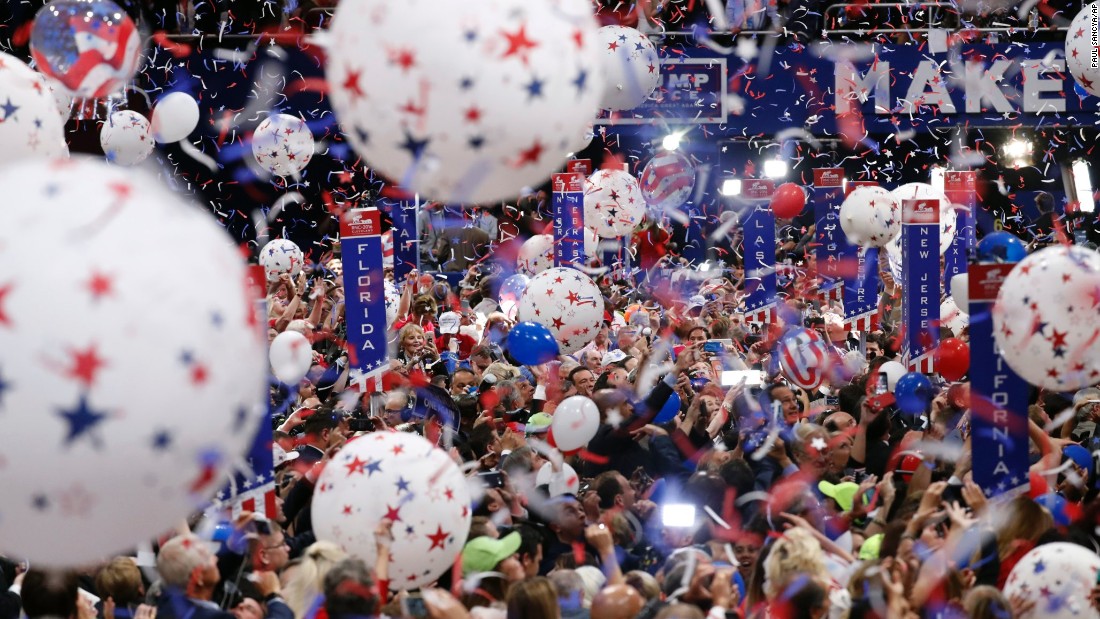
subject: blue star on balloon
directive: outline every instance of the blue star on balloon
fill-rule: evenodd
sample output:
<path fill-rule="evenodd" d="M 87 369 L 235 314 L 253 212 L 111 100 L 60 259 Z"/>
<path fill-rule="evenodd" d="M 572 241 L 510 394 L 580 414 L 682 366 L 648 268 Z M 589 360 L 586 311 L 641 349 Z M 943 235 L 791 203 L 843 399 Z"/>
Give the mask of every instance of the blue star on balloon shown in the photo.
<path fill-rule="evenodd" d="M 587 70 L 581 69 L 575 79 L 572 83 L 576 87 L 578 91 L 578 95 L 585 91 L 587 76 Z"/>
<path fill-rule="evenodd" d="M 410 483 L 402 477 L 398 477 L 400 478 L 395 483 L 399 491 L 408 492 Z"/>
<path fill-rule="evenodd" d="M 381 472 L 381 460 L 375 460 L 368 462 L 365 466 L 365 470 L 368 471 L 368 476 L 372 475 L 376 472 Z"/>
<path fill-rule="evenodd" d="M 0 408 L 4 407 L 3 406 L 4 398 L 4 392 L 11 387 L 11 383 L 3 379 L 3 374 L 0 374 Z"/>
<path fill-rule="evenodd" d="M 19 106 L 14 105 L 9 97 L 4 105 L 0 105 L 0 109 L 3 109 L 5 115 L 4 118 L 5 121 L 11 118 L 14 114 L 19 108 Z"/>
<path fill-rule="evenodd" d="M 161 430 L 154 435 L 152 443 L 153 443 L 153 449 L 159 451 L 163 451 L 169 448 L 172 442 L 172 435 L 166 430 Z"/>
<path fill-rule="evenodd" d="M 528 92 L 530 99 L 543 96 L 542 89 L 544 84 L 544 80 L 539 80 L 536 76 L 532 76 L 532 81 L 524 87 Z"/>
<path fill-rule="evenodd" d="M 419 159 L 430 143 L 430 139 L 416 139 L 411 133 L 405 130 L 405 141 L 398 146 L 409 152 L 410 156 L 415 160 Z"/>
<path fill-rule="evenodd" d="M 69 446 L 75 441 L 87 435 L 96 448 L 101 448 L 101 443 L 97 436 L 90 434 L 101 423 L 107 418 L 107 414 L 95 411 L 89 406 L 86 394 L 81 394 L 79 400 L 73 409 L 61 410 L 59 414 L 69 424 L 68 433 L 64 441 L 65 446 Z"/>

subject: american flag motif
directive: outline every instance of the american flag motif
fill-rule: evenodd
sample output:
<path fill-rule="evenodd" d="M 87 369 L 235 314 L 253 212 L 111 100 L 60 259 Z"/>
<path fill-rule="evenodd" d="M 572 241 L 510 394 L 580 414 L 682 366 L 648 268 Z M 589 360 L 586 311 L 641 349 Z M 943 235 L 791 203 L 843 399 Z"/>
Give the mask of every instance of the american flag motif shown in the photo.
<path fill-rule="evenodd" d="M 744 314 L 746 323 L 751 324 L 755 324 L 764 326 L 774 324 L 777 318 L 777 307 L 773 304 L 754 311 L 750 312 Z"/>
<path fill-rule="evenodd" d="M 877 311 L 872 311 L 860 315 L 845 319 L 845 326 L 850 330 L 864 332 L 870 332 L 875 330 L 878 325 Z"/>
<path fill-rule="evenodd" d="M 908 359 L 906 365 L 909 371 L 928 374 L 933 372 L 933 353 L 927 353 L 914 359 Z"/>

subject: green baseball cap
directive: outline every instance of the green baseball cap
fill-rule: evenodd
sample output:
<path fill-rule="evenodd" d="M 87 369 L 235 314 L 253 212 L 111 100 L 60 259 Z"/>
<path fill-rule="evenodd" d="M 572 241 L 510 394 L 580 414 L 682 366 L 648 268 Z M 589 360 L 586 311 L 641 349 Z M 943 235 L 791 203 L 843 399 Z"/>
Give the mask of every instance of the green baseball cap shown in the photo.
<path fill-rule="evenodd" d="M 879 558 L 881 546 L 885 535 L 880 533 L 872 536 L 866 539 L 859 550 L 858 557 L 860 560 L 869 561 L 874 560 Z"/>
<path fill-rule="evenodd" d="M 858 484 L 851 482 L 842 482 L 837 484 L 833 484 L 826 481 L 820 481 L 818 487 L 821 493 L 825 496 L 834 499 L 840 507 L 842 511 L 846 512 L 851 510 L 853 506 L 853 499 L 859 488 Z"/>
<path fill-rule="evenodd" d="M 513 532 L 503 538 L 497 539 L 486 536 L 480 536 L 468 542 L 462 550 L 462 571 L 467 574 L 493 571 L 500 562 L 515 554 L 521 545 L 521 537 L 519 532 Z"/>

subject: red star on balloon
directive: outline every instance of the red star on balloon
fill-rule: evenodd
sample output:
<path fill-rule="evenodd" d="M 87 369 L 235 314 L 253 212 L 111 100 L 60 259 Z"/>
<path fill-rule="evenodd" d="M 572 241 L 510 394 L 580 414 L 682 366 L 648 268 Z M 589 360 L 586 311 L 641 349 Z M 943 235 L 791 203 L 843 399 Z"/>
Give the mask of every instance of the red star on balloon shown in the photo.
<path fill-rule="evenodd" d="M 14 286 L 11 282 L 0 287 L 0 323 L 10 327 L 11 323 L 10 319 L 5 312 L 3 304 L 6 297 L 10 292 Z"/>
<path fill-rule="evenodd" d="M 401 521 L 400 514 L 399 515 L 400 506 L 395 508 L 388 505 L 386 507 L 386 513 L 384 518 L 395 522 L 397 521 Z"/>
<path fill-rule="evenodd" d="M 208 376 L 208 373 L 205 367 L 199 363 L 195 363 L 192 368 L 190 374 L 190 379 L 193 385 L 197 386 L 205 383 Z"/>
<path fill-rule="evenodd" d="M 399 49 L 390 53 L 390 60 L 392 63 L 398 65 L 406 74 L 415 64 L 415 55 L 412 50 L 404 49 Z"/>
<path fill-rule="evenodd" d="M 347 475 L 348 477 L 357 472 L 362 475 L 364 472 L 367 463 L 355 456 L 352 462 L 344 465 L 348 470 Z"/>
<path fill-rule="evenodd" d="M 520 153 L 520 158 L 517 166 L 523 166 L 537 164 L 541 156 L 544 147 L 536 140 L 529 149 L 523 150 Z"/>
<path fill-rule="evenodd" d="M 555 329 L 559 329 L 560 330 L 564 325 L 564 321 L 559 318 L 554 318 L 553 320 L 552 318 L 552 323 Z"/>
<path fill-rule="evenodd" d="M 502 32 L 507 42 L 508 48 L 501 58 L 508 58 L 512 56 L 518 56 L 526 65 L 528 61 L 527 53 L 538 46 L 538 44 L 526 36 L 525 24 L 520 26 L 519 30 L 514 33 Z"/>
<path fill-rule="evenodd" d="M 349 70 L 342 85 L 343 87 L 354 100 L 365 96 L 359 83 L 361 75 L 361 71 L 353 71 Z"/>
<path fill-rule="evenodd" d="M 1069 332 L 1059 332 L 1054 328 L 1051 340 L 1053 347 L 1062 347 L 1066 346 L 1066 338 Z"/>
<path fill-rule="evenodd" d="M 105 360 L 98 355 L 95 349 L 96 345 L 94 343 L 89 345 L 87 349 L 83 350 L 70 350 L 70 354 L 72 358 L 72 366 L 68 371 L 69 377 L 74 378 L 83 383 L 85 387 L 90 388 L 95 381 L 97 372 L 106 364 Z"/>
<path fill-rule="evenodd" d="M 427 536 L 432 542 L 429 551 L 437 548 L 441 549 L 445 549 L 445 543 L 450 534 L 443 531 L 440 525 L 437 525 L 437 532 L 433 534 L 428 534 Z"/>

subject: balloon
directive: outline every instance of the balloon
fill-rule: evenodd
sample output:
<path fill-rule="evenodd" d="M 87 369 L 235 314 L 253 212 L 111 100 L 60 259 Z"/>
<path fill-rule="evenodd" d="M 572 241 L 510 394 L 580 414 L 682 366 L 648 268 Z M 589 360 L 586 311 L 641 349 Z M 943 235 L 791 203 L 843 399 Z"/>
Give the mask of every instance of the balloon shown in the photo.
<path fill-rule="evenodd" d="M 340 2 L 327 35 L 326 72 L 332 106 L 346 136 L 370 167 L 427 199 L 456 203 L 489 203 L 516 197 L 526 187 L 539 186 L 562 166 L 576 138 L 597 115 L 603 77 L 598 48 L 597 26 L 588 0 L 486 0 L 472 3 L 441 0 L 386 2 L 383 10 L 373 3 Z"/>
<path fill-rule="evenodd" d="M 535 275 L 554 266 L 554 238 L 552 234 L 543 234 L 533 236 L 525 241 L 518 252 L 517 261 L 517 269 L 529 275 Z"/>
<path fill-rule="evenodd" d="M 552 463 L 546 461 L 537 472 L 535 482 L 536 486 L 548 486 L 549 496 L 555 497 L 567 494 L 576 495 L 580 489 L 580 478 L 573 467 L 566 463 L 562 463 L 562 470 L 555 476 Z"/>
<path fill-rule="evenodd" d="M 776 217 L 787 219 L 793 218 L 799 215 L 805 206 L 806 198 L 805 192 L 802 187 L 794 183 L 784 183 L 777 188 L 770 201 L 770 206 Z"/>
<path fill-rule="evenodd" d="M 1058 392 L 1074 391 L 1097 383 L 1100 378 L 1100 346 L 1097 341 L 1097 313 L 1100 308 L 1100 255 L 1096 251 L 1074 246 L 1058 246 L 1041 249 L 1018 263 L 1005 278 L 993 308 L 994 335 L 1008 365 L 1029 383 Z"/>
<path fill-rule="evenodd" d="M 570 150 L 571 153 L 576 154 L 585 149 L 590 145 L 596 134 L 594 123 L 590 122 L 579 135 L 576 142 L 571 145 Z"/>
<path fill-rule="evenodd" d="M 561 354 L 572 354 L 592 341 L 600 330 L 604 316 L 604 306 L 603 297 L 597 285 L 585 274 L 574 269 L 556 267 L 545 270 L 532 278 L 519 302 L 518 316 L 520 320 L 537 322 L 549 328 L 560 345 Z"/>
<path fill-rule="evenodd" d="M 641 175 L 640 186 L 645 202 L 659 211 L 677 208 L 683 204 L 691 194 L 694 187 L 696 176 L 694 166 L 688 158 L 682 154 L 674 151 L 662 151 L 645 166 Z"/>
<path fill-rule="evenodd" d="M 384 282 L 385 303 L 387 318 L 387 327 L 392 326 L 396 319 L 398 310 L 400 305 L 401 294 L 395 283 L 387 278 Z"/>
<path fill-rule="evenodd" d="M 584 242 L 584 249 L 586 260 L 590 263 L 594 260 L 600 260 L 599 251 L 599 247 L 600 239 L 596 232 L 591 228 L 586 226 L 582 231 Z"/>
<path fill-rule="evenodd" d="M 680 411 L 682 405 L 682 401 L 680 397 L 677 393 L 673 392 L 653 420 L 653 423 L 661 424 L 669 422 L 676 418 Z"/>
<path fill-rule="evenodd" d="M 1100 96 L 1100 65 L 1097 61 L 1096 38 L 1095 34 L 1100 26 L 1100 2 L 1093 2 L 1080 10 L 1071 23 L 1066 33 L 1065 48 L 1066 68 L 1080 86 L 1089 93 L 1095 96 Z"/>
<path fill-rule="evenodd" d="M 949 381 L 956 381 L 962 378 L 968 372 L 970 360 L 969 353 L 969 346 L 962 340 L 955 338 L 946 338 L 940 342 L 934 354 L 934 368 L 943 378 Z"/>
<path fill-rule="evenodd" d="M 1019 597 L 1034 604 L 1028 611 L 1018 615 L 1019 619 L 1100 619 L 1100 613 L 1090 604 L 1090 592 L 1095 585 L 1100 566 L 1100 556 L 1088 549 L 1073 543 L 1065 542 L 1054 542 L 1037 546 L 1027 553 L 1011 570 L 1004 588 L 1006 598 Z"/>
<path fill-rule="evenodd" d="M 150 134 L 150 126 L 148 120 L 139 113 L 128 110 L 115 111 L 103 125 L 100 135 L 100 143 L 109 161 L 118 165 L 129 166 L 135 165 L 145 160 L 154 149 L 154 141 Z"/>
<path fill-rule="evenodd" d="M 206 212 L 189 204 L 151 175 L 110 165 L 100 159 L 82 156 L 71 160 L 37 160 L 9 166 L 0 171 L 0 190 L 6 199 L 0 215 L 0 407 L 6 441 L 0 475 L 5 500 L 0 527 L 0 551 L 47 567 L 91 565 L 165 532 L 204 504 L 223 484 L 231 466 L 250 445 L 259 422 L 266 419 L 266 340 L 253 305 L 263 292 L 250 290 L 245 263 L 225 233 Z M 26 256 L 37 257 L 33 272 L 26 269 Z"/>
<path fill-rule="evenodd" d="M 940 205 L 939 217 L 940 235 L 940 255 L 944 254 L 950 246 L 956 232 L 956 213 L 954 207 L 942 192 L 935 189 L 925 183 L 910 183 L 894 189 L 891 193 L 899 205 L 899 213 L 904 200 L 921 199 L 931 199 L 938 200 Z M 893 276 L 900 282 L 902 278 L 901 259 L 902 261 L 901 233 L 885 245 Z"/>
<path fill-rule="evenodd" d="M 964 329 L 969 326 L 969 316 L 958 308 L 952 297 L 948 297 L 941 303 L 940 310 L 940 324 L 945 327 L 951 330 L 952 334 L 957 337 L 961 336 Z"/>
<path fill-rule="evenodd" d="M 92 98 L 100 98 L 122 90 L 136 73 L 142 45 L 141 37 L 130 17 L 116 4 L 109 0 L 55 0 L 36 13 L 31 32 L 30 43 L 32 56 L 39 71 L 57 80 L 75 96 Z"/>
<path fill-rule="evenodd" d="M 789 381 L 802 388 L 812 390 L 821 385 L 829 365 L 829 345 L 814 331 L 796 327 L 784 335 L 778 343 L 776 352 L 784 375 Z"/>
<path fill-rule="evenodd" d="M 534 322 L 527 321 L 516 324 L 507 335 L 507 343 L 509 354 L 523 365 L 540 365 L 556 358 L 559 353 L 559 346 L 552 333 L 544 325 Z"/>
<path fill-rule="evenodd" d="M 467 482 L 458 466 L 447 454 L 416 434 L 401 432 L 379 432 L 365 435 L 350 441 L 332 459 L 319 476 L 312 502 L 313 526 L 317 539 L 335 543 L 352 555 L 372 566 L 376 559 L 376 545 L 373 530 L 385 517 L 395 522 L 390 550 L 389 577 L 393 589 L 415 588 L 433 582 L 451 566 L 465 544 L 471 519 L 471 497 Z"/>
<path fill-rule="evenodd" d="M 584 209 L 585 225 L 593 229 L 599 237 L 612 239 L 629 235 L 645 215 L 645 200 L 638 182 L 635 178 L 625 171 L 610 169 L 601 169 L 586 179 L 584 197 Z"/>
<path fill-rule="evenodd" d="M 894 391 L 898 408 L 904 413 L 915 415 L 927 413 L 936 392 L 929 378 L 923 374 L 916 372 L 911 372 L 904 375 L 897 380 Z"/>
<path fill-rule="evenodd" d="M 289 274 L 293 279 L 298 276 L 304 263 L 304 254 L 296 244 L 286 239 L 273 239 L 262 248 L 259 255 L 259 262 L 264 268 L 268 282 L 275 282 L 282 274 Z"/>
<path fill-rule="evenodd" d="M 900 205 L 890 192 L 883 188 L 871 186 L 862 186 L 854 189 L 845 199 L 841 206 L 839 215 L 841 227 L 850 243 L 863 247 L 882 247 L 898 236 L 901 229 L 901 212 Z"/>
<path fill-rule="evenodd" d="M 965 314 L 969 315 L 969 280 L 968 273 L 964 272 L 956 274 L 952 277 L 949 283 L 949 290 L 950 294 L 954 299 L 959 310 Z"/>
<path fill-rule="evenodd" d="M 518 301 L 531 280 L 527 275 L 518 273 L 508 277 L 501 285 L 498 298 L 502 301 L 507 300 Z"/>
<path fill-rule="evenodd" d="M 595 435 L 599 427 L 600 420 L 598 408 L 594 402 L 586 396 L 577 395 L 565 398 L 555 409 L 551 426 L 554 445 L 560 450 L 566 452 L 574 451 L 585 447 Z"/>
<path fill-rule="evenodd" d="M 28 67 L 15 57 L 0 52 L 0 145 L 0 166 L 33 158 L 53 158 L 68 155 L 68 150 L 64 136 L 64 124 L 55 110 L 54 100 L 48 92 L 45 78 Z"/>
<path fill-rule="evenodd" d="M 893 392 L 897 382 L 904 374 L 908 373 L 907 369 L 900 362 L 894 361 L 888 361 L 879 366 L 878 373 L 887 373 L 888 390 Z"/>
<path fill-rule="evenodd" d="M 632 109 L 644 103 L 660 82 L 661 64 L 656 48 L 647 36 L 635 29 L 617 25 L 601 27 L 598 32 L 598 49 L 602 50 L 602 64 L 606 80 L 600 103 L 600 108 L 619 111 Z"/>
<path fill-rule="evenodd" d="M 286 114 L 273 114 L 266 119 L 257 127 L 252 140 L 252 152 L 257 162 L 272 174 L 281 177 L 297 177 L 310 161 L 314 153 L 314 138 L 310 130 L 302 119 Z"/>
<path fill-rule="evenodd" d="M 312 347 L 306 336 L 296 331 L 284 331 L 276 336 L 270 345 L 269 354 L 269 360 L 274 374 L 283 384 L 295 385 L 305 377 L 312 365 Z"/>
<path fill-rule="evenodd" d="M 977 243 L 976 248 L 978 262 L 993 262 L 997 263 L 1022 261 L 1027 255 L 1027 248 L 1023 241 L 1006 231 L 997 231 L 986 235 Z"/>
<path fill-rule="evenodd" d="M 66 124 L 71 114 L 73 103 L 73 97 L 62 84 L 51 78 L 42 75 L 41 77 L 49 90 L 52 97 L 63 126 Z M 41 75 L 38 72 L 34 75 Z"/>
<path fill-rule="evenodd" d="M 158 143 L 165 144 L 175 143 L 184 140 L 197 128 L 200 116 L 198 104 L 190 95 L 182 92 L 172 92 L 158 99 L 152 113 L 152 130 L 154 138 Z"/>

